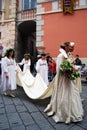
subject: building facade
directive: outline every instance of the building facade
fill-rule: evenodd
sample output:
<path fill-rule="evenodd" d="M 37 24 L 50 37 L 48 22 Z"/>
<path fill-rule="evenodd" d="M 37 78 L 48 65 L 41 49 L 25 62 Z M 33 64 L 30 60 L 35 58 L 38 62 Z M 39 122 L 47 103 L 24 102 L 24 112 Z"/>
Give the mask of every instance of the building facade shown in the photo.
<path fill-rule="evenodd" d="M 10 47 L 14 47 L 16 51 L 16 56 L 17 60 L 23 59 L 22 58 L 24 53 L 28 52 L 31 54 L 32 58 L 36 56 L 37 50 L 40 51 L 45 50 L 48 54 L 49 52 L 51 56 L 55 58 L 58 54 L 60 44 L 66 41 L 72 41 L 76 43 L 75 45 L 75 49 L 74 54 L 79 54 L 79 55 L 83 61 L 87 64 L 87 55 L 86 50 L 87 46 L 86 41 L 87 43 L 87 30 L 86 26 L 87 22 L 87 0 L 0 0 L 0 45 L 2 45 L 4 49 L 5 50 Z M 70 5 L 64 4 L 71 1 Z"/>
<path fill-rule="evenodd" d="M 87 0 L 65 0 L 63 4 L 63 0 L 37 0 L 37 36 L 37 45 L 44 48 L 47 53 L 49 53 L 54 57 L 58 56 L 60 44 L 66 41 L 71 41 L 75 42 L 75 46 L 74 55 L 78 54 L 84 63 L 84 61 L 87 65 L 87 51 L 86 53 L 87 45 L 87 30 L 86 26 L 87 22 Z M 62 5 L 66 3 L 67 2 L 70 2 L 72 1 L 73 6 L 73 10 L 74 11 L 70 12 L 72 10 L 65 10 L 63 8 L 64 6 L 68 7 L 66 5 Z M 67 12 L 65 13 L 64 11 L 65 11 Z"/>
<path fill-rule="evenodd" d="M 16 60 L 19 61 L 23 58 L 24 53 L 30 53 L 32 61 L 33 63 L 37 52 L 36 45 L 36 0 L 4 0 L 0 0 L 0 46 L 3 46 L 3 51 L 5 52 L 6 49 L 11 48 L 15 48 L 16 53 Z"/>

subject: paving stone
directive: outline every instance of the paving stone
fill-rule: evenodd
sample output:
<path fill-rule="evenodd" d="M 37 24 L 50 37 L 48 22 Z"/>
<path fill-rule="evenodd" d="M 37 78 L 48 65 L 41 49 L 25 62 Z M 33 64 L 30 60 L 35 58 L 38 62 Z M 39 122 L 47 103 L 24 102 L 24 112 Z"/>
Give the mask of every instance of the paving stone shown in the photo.
<path fill-rule="evenodd" d="M 9 125 L 8 120 L 5 114 L 1 115 L 0 116 L 0 130 L 9 130 Z"/>
<path fill-rule="evenodd" d="M 49 117 L 46 113 L 43 112 L 45 111 L 41 112 L 44 117 L 51 120 L 52 122 L 53 120 L 53 119 Z"/>
<path fill-rule="evenodd" d="M 8 123 L 8 120 L 6 114 L 2 114 L 4 115 L 0 115 L 0 124 L 7 123 Z"/>
<path fill-rule="evenodd" d="M 31 102 L 27 101 L 25 102 L 24 103 L 29 112 L 34 112 L 38 111 L 37 107 Z"/>
<path fill-rule="evenodd" d="M 46 113 L 45 113 L 48 118 L 46 119 L 49 121 L 52 126 L 56 126 L 57 125 L 55 121 L 50 117 L 48 117 Z"/>
<path fill-rule="evenodd" d="M 13 103 L 16 105 L 23 105 L 23 103 L 18 97 L 14 97 L 16 98 L 13 98 Z"/>
<path fill-rule="evenodd" d="M 6 105 L 5 109 L 6 107 L 6 112 L 9 113 L 15 113 L 16 111 L 16 109 L 14 105 L 13 104 L 11 105 Z"/>
<path fill-rule="evenodd" d="M 8 105 L 13 104 L 12 98 L 7 96 L 3 96 L 3 100 L 5 105 Z"/>
<path fill-rule="evenodd" d="M 4 104 L 2 103 L 0 103 L 0 109 L 3 108 L 4 108 Z"/>
<path fill-rule="evenodd" d="M 27 125 L 26 130 L 42 130 L 37 126 L 39 125 L 33 124 L 28 126 Z"/>
<path fill-rule="evenodd" d="M 34 120 L 33 119 L 29 113 L 30 112 L 22 112 L 24 113 L 20 113 L 20 116 L 25 126 L 26 126 L 30 124 L 34 124 Z"/>
<path fill-rule="evenodd" d="M 3 114 L 5 114 L 5 108 L 0 108 L 0 115 Z"/>
<path fill-rule="evenodd" d="M 17 97 L 23 99 L 24 100 L 29 99 L 25 93 L 22 87 L 17 87 L 17 92 L 16 90 Z"/>
<path fill-rule="evenodd" d="M 87 115 L 87 106 L 84 106 L 84 114 L 85 112 L 84 117 L 84 119 Z"/>
<path fill-rule="evenodd" d="M 11 128 L 17 126 L 22 125 L 22 123 L 23 123 L 18 114 L 19 113 L 8 113 L 7 115 Z"/>
<path fill-rule="evenodd" d="M 70 129 L 75 125 L 71 123 L 69 124 L 62 123 L 58 123 L 54 125 L 54 128 L 57 130 L 70 130 L 68 129 L 72 130 Z M 74 130 L 75 130 L 75 129 L 74 128 Z"/>
<path fill-rule="evenodd" d="M 43 104 L 44 105 L 39 104 L 37 105 L 36 103 L 36 107 L 40 110 L 39 111 L 43 112 L 47 105 L 45 105 L 43 101 Z M 50 102 L 46 103 L 48 104 Z"/>
<path fill-rule="evenodd" d="M 83 120 L 82 121 L 77 123 L 77 125 L 85 129 L 87 129 L 87 116 L 84 116 Z"/>
<path fill-rule="evenodd" d="M 16 106 L 17 112 L 23 112 L 27 111 L 27 108 L 23 105 L 18 105 Z"/>
<path fill-rule="evenodd" d="M 0 97 L 0 104 L 4 103 L 3 102 L 3 100 L 1 96 Z"/>
<path fill-rule="evenodd" d="M 11 130 L 26 130 L 25 126 L 21 125 L 22 126 L 12 127 Z"/>
<path fill-rule="evenodd" d="M 31 114 L 34 119 L 38 125 L 41 129 L 42 130 L 54 130 L 54 129 L 50 123 L 48 122 L 47 121 L 45 117 L 44 119 L 44 117 L 40 112 L 36 112 Z"/>
<path fill-rule="evenodd" d="M 66 130 L 86 130 L 84 128 L 77 126 L 73 126 L 72 128 Z M 62 130 L 62 129 L 61 128 L 61 130 Z"/>
<path fill-rule="evenodd" d="M 9 124 L 7 123 L 3 123 L 5 124 L 0 124 L 0 130 L 10 130 Z"/>

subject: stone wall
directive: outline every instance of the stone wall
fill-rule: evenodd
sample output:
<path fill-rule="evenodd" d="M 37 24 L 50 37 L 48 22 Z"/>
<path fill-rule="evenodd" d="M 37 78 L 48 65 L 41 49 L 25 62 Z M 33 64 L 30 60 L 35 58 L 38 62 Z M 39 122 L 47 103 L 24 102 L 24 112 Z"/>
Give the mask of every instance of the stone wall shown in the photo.
<path fill-rule="evenodd" d="M 9 48 L 14 48 L 15 40 L 15 22 L 8 22 L 0 25 L 1 37 L 1 41 L 2 45 L 4 48 L 4 50 L 2 51 L 4 51 Z"/>
<path fill-rule="evenodd" d="M 4 51 L 8 48 L 14 48 L 15 44 L 16 28 L 15 30 L 16 26 L 16 21 L 15 23 L 16 19 L 16 13 L 17 9 L 16 5 L 17 7 L 16 3 L 17 5 L 17 0 L 3 0 L 2 3 L 2 15 L 0 21 L 0 29 L 1 37 L 0 41 L 3 47 L 4 47 Z"/>

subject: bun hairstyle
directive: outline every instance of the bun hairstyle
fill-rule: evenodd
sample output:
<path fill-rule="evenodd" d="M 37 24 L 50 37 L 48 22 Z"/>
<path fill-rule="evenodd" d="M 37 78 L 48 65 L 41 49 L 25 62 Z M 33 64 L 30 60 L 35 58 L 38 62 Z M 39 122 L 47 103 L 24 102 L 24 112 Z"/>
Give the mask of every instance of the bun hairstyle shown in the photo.
<path fill-rule="evenodd" d="M 70 45 L 70 42 L 65 42 L 59 47 L 65 50 L 65 47 Z"/>
<path fill-rule="evenodd" d="M 70 46 L 73 47 L 74 47 L 75 43 L 74 42 L 70 42 Z"/>

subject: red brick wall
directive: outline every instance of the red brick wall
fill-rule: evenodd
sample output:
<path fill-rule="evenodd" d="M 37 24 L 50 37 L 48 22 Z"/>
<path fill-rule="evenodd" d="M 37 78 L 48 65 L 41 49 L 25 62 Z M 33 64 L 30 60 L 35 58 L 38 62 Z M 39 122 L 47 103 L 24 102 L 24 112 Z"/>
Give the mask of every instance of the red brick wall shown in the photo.
<path fill-rule="evenodd" d="M 44 14 L 42 17 L 43 20 L 44 18 L 44 23 L 45 23 L 43 27 L 42 28 L 44 31 L 44 36 L 42 37 L 42 41 L 44 41 L 44 46 L 46 50 L 46 52 L 48 52 L 54 57 L 56 57 L 57 56 L 60 45 L 62 43 L 66 41 L 74 41 L 76 43 L 75 46 L 74 54 L 79 54 L 81 58 L 82 57 L 87 57 L 87 26 L 86 28 L 87 24 L 87 10 L 78 10 L 73 12 L 75 13 L 72 15 L 69 14 L 65 15 L 62 13 L 58 13 Z M 51 7 L 52 6 L 48 7 L 51 8 Z"/>

